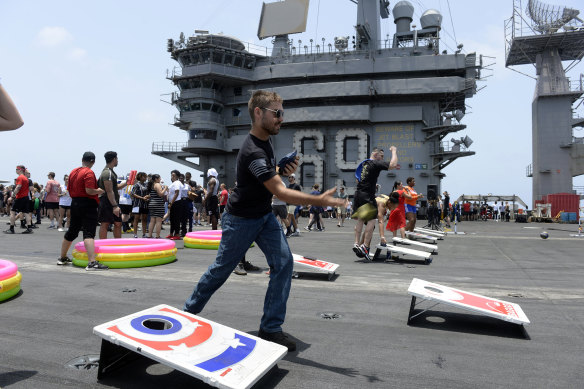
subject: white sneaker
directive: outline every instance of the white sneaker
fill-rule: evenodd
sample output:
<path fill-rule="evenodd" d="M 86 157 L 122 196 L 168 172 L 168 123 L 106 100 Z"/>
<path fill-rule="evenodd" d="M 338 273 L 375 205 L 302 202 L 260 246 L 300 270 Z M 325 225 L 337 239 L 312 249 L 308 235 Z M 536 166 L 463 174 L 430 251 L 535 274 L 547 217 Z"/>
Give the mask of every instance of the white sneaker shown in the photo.
<path fill-rule="evenodd" d="M 58 228 L 59 233 L 60 232 L 64 232 L 65 231 L 64 228 Z"/>

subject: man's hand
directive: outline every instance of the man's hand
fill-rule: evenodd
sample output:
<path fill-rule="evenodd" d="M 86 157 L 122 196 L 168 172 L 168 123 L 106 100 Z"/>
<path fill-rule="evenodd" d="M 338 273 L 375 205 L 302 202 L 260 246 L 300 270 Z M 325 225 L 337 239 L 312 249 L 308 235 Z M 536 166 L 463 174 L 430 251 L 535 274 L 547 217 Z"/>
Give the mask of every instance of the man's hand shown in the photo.
<path fill-rule="evenodd" d="M 296 173 L 295 172 L 300 164 L 299 159 L 300 161 L 300 157 L 298 156 L 296 156 L 294 162 L 287 164 L 283 172 L 280 172 L 280 174 L 287 177 L 294 173 Z"/>
<path fill-rule="evenodd" d="M 348 200 L 335 197 L 334 198 L 334 194 L 336 194 L 336 187 L 334 187 L 324 192 L 320 195 L 318 196 L 324 204 L 324 205 L 329 206 L 339 207 L 344 206 L 348 203 Z"/>
<path fill-rule="evenodd" d="M 114 208 L 113 206 L 113 214 L 118 217 L 120 217 L 121 213 L 121 210 L 119 206 L 115 206 Z"/>

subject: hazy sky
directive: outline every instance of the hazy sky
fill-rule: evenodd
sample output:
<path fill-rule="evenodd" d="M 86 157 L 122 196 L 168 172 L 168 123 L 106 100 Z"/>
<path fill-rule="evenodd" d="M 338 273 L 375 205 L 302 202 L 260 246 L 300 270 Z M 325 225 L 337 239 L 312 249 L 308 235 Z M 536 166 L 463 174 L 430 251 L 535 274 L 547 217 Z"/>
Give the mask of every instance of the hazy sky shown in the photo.
<path fill-rule="evenodd" d="M 5 0 L 0 3 L 0 81 L 14 99 L 26 124 L 17 131 L 0 133 L 0 180 L 15 179 L 14 166 L 24 164 L 31 170 L 33 180 L 45 184 L 47 171 L 54 171 L 59 179 L 79 164 L 83 151 L 92 150 L 98 156 L 94 170 L 99 172 L 105 163 L 102 157 L 105 151 L 114 150 L 119 154 L 118 175 L 134 169 L 160 174 L 167 180 L 172 169 L 192 170 L 150 153 L 153 142 L 186 142 L 187 134 L 170 124 L 178 110 L 161 100 L 170 100 L 166 95 L 176 90 L 166 76 L 167 70 L 179 65 L 166 52 L 167 38 L 178 39 L 180 32 L 190 37 L 196 28 L 234 36 L 243 41 L 265 46 L 271 45 L 269 40 L 259 41 L 256 36 L 262 0 L 121 1 Z M 475 141 L 470 148 L 477 155 L 459 159 L 444 169 L 443 187 L 454 197 L 463 194 L 517 194 L 531 205 L 531 179 L 526 177 L 526 166 L 531 163 L 531 104 L 534 94 L 535 80 L 504 68 L 504 20 L 511 16 L 513 1 L 495 0 L 487 3 L 467 0 L 434 1 L 411 1 L 415 8 L 414 23 L 419 25 L 419 16 L 429 8 L 439 9 L 444 16 L 441 48 L 452 52 L 457 43 L 463 43 L 465 53 L 473 52 L 494 58 L 484 58 L 484 64 L 493 63 L 489 71 L 483 71 L 484 81 L 479 81 L 480 92 L 467 102 L 467 114 L 462 121 L 468 128 L 452 136 L 469 136 Z M 306 33 L 290 36 L 306 42 L 310 39 L 332 41 L 335 36 L 354 35 L 357 6 L 348 0 L 311 0 Z M 396 32 L 392 16 L 382 21 L 382 36 Z M 568 75 L 576 81 L 584 71 L 584 64 L 578 64 Z M 549 0 L 550 4 L 578 5 L 576 0 Z M 534 66 L 524 65 L 515 69 L 534 76 Z M 574 185 L 584 186 L 584 177 L 574 178 Z M 576 113 L 584 117 L 584 110 L 581 105 Z M 577 130 L 575 136 L 584 136 L 584 131 Z"/>

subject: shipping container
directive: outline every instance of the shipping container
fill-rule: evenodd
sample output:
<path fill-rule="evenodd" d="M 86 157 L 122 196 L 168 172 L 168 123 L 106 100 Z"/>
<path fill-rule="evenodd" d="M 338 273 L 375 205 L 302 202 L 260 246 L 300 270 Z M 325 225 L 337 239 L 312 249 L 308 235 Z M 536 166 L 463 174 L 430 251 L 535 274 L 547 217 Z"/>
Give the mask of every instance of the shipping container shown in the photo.
<path fill-rule="evenodd" d="M 575 212 L 577 213 L 579 209 L 579 200 L 580 196 L 578 194 L 560 193 L 552 194 L 545 196 L 545 202 L 551 204 L 551 216 L 554 217 L 561 211 L 570 213 Z"/>

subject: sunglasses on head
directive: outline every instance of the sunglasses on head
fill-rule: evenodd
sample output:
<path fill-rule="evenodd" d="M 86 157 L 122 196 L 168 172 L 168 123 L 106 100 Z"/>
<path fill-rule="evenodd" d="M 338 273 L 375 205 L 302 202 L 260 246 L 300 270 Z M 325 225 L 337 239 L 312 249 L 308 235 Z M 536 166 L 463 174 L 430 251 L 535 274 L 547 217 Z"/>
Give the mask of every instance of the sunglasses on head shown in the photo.
<path fill-rule="evenodd" d="M 279 118 L 284 117 L 284 111 L 279 109 L 277 110 L 269 109 L 271 108 L 262 107 L 261 109 L 270 111 L 274 113 L 276 118 Z"/>

